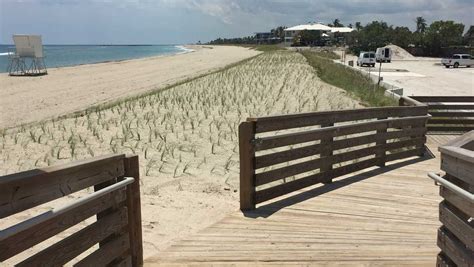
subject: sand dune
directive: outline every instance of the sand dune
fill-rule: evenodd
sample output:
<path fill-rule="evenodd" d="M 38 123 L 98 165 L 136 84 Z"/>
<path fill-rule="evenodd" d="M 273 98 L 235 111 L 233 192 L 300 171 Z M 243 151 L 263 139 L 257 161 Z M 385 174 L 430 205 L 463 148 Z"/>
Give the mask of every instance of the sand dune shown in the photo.
<path fill-rule="evenodd" d="M 140 156 L 142 216 L 145 257 L 154 256 L 173 242 L 212 224 L 239 207 L 239 184 L 238 124 L 250 116 L 260 116 L 359 107 L 358 102 L 350 97 L 345 91 L 322 82 L 302 55 L 293 52 L 279 51 L 266 53 L 234 67 L 176 86 L 169 90 L 119 104 L 99 112 L 93 112 L 85 116 L 38 123 L 25 127 L 14 128 L 0 135 L 0 175 L 112 153 L 132 153 Z M 48 210 L 52 205 L 48 203 L 41 209 L 36 209 L 7 220 L 0 221 L 0 228 L 13 223 L 20 216 L 30 217 L 40 211 Z M 71 229 L 59 236 L 63 237 L 76 229 Z M 68 196 L 68 201 L 81 195 Z"/>
<path fill-rule="evenodd" d="M 22 124 L 46 119 L 84 109 L 90 106 L 159 88 L 205 73 L 258 54 L 259 52 L 241 47 L 225 46 L 192 46 L 196 51 L 192 53 L 132 60 L 49 69 L 49 75 L 38 77 L 10 77 L 6 74 L 0 74 L 0 129 L 12 127 Z"/>

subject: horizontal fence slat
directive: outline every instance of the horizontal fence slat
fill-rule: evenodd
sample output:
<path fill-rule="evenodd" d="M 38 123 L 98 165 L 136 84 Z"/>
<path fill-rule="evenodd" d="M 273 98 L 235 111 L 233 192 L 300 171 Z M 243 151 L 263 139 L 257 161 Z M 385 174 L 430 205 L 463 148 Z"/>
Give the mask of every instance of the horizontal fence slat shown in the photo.
<path fill-rule="evenodd" d="M 429 111 L 432 110 L 473 110 L 474 108 L 474 103 L 470 104 L 428 104 L 428 107 Z"/>
<path fill-rule="evenodd" d="M 411 146 L 421 147 L 422 146 L 426 143 L 426 137 L 424 136 L 422 137 L 414 138 L 406 140 L 394 142 L 387 143 L 384 147 L 386 151 L 387 151 L 398 149 L 402 149 Z"/>
<path fill-rule="evenodd" d="M 441 186 L 440 189 L 440 196 L 444 198 L 445 200 L 458 209 L 465 213 L 470 217 L 474 217 L 474 203 L 472 203 L 467 201 L 459 195 L 454 192 L 443 186 Z"/>
<path fill-rule="evenodd" d="M 452 234 L 449 230 L 442 226 L 438 231 L 438 237 L 437 241 L 438 247 L 440 247 L 444 254 L 459 267 L 468 267 L 474 265 L 474 254 Z"/>
<path fill-rule="evenodd" d="M 100 212 L 105 210 L 110 207 L 115 206 L 125 201 L 125 191 L 121 189 L 104 195 L 87 203 L 73 208 L 65 212 L 51 217 L 46 220 L 25 229 L 13 235 L 3 238 L 0 231 L 0 261 L 3 261 L 39 243 Z M 49 215 L 49 213 L 45 213 L 45 215 Z"/>
<path fill-rule="evenodd" d="M 123 256 L 130 248 L 130 243 L 129 236 L 127 232 L 126 232 L 116 237 L 104 244 L 98 249 L 74 265 L 74 267 L 102 266 L 106 266 L 113 261 L 118 258 Z"/>
<path fill-rule="evenodd" d="M 79 255 L 97 243 L 114 233 L 121 231 L 127 223 L 127 210 L 125 206 L 116 211 L 103 217 L 94 223 L 88 226 L 60 241 L 36 254 L 21 262 L 16 266 L 54 266 L 63 265 Z"/>
<path fill-rule="evenodd" d="M 447 154 L 448 153 L 443 153 L 442 158 L 441 165 L 441 169 L 450 175 L 470 185 L 474 185 L 474 164 L 462 159 L 462 158 Z M 467 191 L 471 191 L 469 189 L 465 188 Z"/>
<path fill-rule="evenodd" d="M 256 192 L 256 203 L 260 203 L 292 192 L 309 186 L 317 184 L 336 177 L 344 175 L 371 167 L 375 166 L 379 160 L 378 158 L 370 159 L 336 168 L 323 173 L 319 173 L 302 178 L 289 182 L 273 187 L 267 189 L 261 190 Z"/>
<path fill-rule="evenodd" d="M 256 169 L 258 169 L 285 162 L 311 156 L 320 153 L 322 148 L 320 144 L 316 144 L 299 148 L 268 154 L 256 157 Z M 332 144 L 332 149 L 336 150 L 374 143 L 377 136 L 377 134 L 366 135 L 336 140 Z M 408 137 L 422 137 L 426 132 L 426 128 L 421 128 L 403 129 L 401 130 L 378 134 L 379 135 L 387 140 Z"/>
<path fill-rule="evenodd" d="M 266 172 L 261 173 L 256 175 L 256 184 L 257 186 L 261 185 L 295 175 L 314 170 L 319 169 L 326 162 L 331 165 L 372 155 L 376 153 L 377 149 L 383 149 L 385 146 L 374 146 L 366 148 L 360 149 L 347 152 L 341 153 L 326 157 L 295 164 L 286 167 L 280 168 Z"/>
<path fill-rule="evenodd" d="M 451 124 L 466 125 L 474 125 L 474 119 L 459 119 L 454 118 L 450 119 L 431 119 L 428 121 L 428 125 L 443 124 L 448 124 L 453 125 Z"/>
<path fill-rule="evenodd" d="M 474 251 L 474 228 L 465 221 L 458 216 L 455 212 L 448 208 L 444 201 L 439 204 L 440 220 L 447 229 L 453 234 L 469 248 Z"/>
<path fill-rule="evenodd" d="M 401 152 L 397 153 L 389 154 L 386 156 L 386 161 L 388 162 L 401 159 L 417 156 L 420 156 L 423 152 L 424 154 L 425 149 L 424 147 L 420 147 L 418 148 Z"/>
<path fill-rule="evenodd" d="M 399 127 L 402 128 L 408 126 L 424 126 L 429 116 L 419 116 L 417 117 L 391 119 L 387 119 L 367 122 L 363 122 L 346 125 L 329 127 L 308 131 L 261 138 L 255 140 L 255 150 L 258 151 L 274 148 L 290 145 L 308 142 L 318 140 L 325 137 L 334 137 L 365 132 L 378 130 L 386 128 L 395 128 Z"/>
<path fill-rule="evenodd" d="M 465 132 L 469 131 L 474 130 L 474 126 L 470 127 L 464 126 L 454 126 L 450 125 L 444 126 L 432 126 L 428 125 L 427 127 L 428 131 L 433 132 Z"/>
<path fill-rule="evenodd" d="M 461 118 L 468 117 L 474 117 L 474 112 L 464 112 L 460 111 L 446 112 L 439 112 L 435 111 L 437 112 L 429 112 L 429 114 L 434 118 L 444 118 L 459 117 L 463 117 Z"/>
<path fill-rule="evenodd" d="M 385 139 L 387 140 L 400 138 L 411 137 L 418 137 L 425 136 L 425 135 L 427 131 L 426 127 L 421 127 L 412 128 L 404 129 L 406 128 L 396 131 L 390 131 L 385 133 L 381 133 L 378 135 L 382 134 Z"/>
<path fill-rule="evenodd" d="M 419 146 L 425 144 L 426 138 L 424 137 L 411 139 L 397 142 L 393 142 L 381 145 L 372 146 L 355 150 L 343 152 L 326 157 L 303 162 L 265 172 L 256 174 L 256 184 L 257 186 L 265 184 L 288 177 L 310 171 L 318 169 L 326 162 L 331 165 L 374 155 L 379 151 L 383 151 L 384 152 L 388 150 L 399 149 L 409 146 Z"/>
<path fill-rule="evenodd" d="M 420 102 L 426 103 L 435 102 L 458 102 L 462 103 L 469 102 L 474 102 L 474 96 L 410 96 L 410 98 L 414 99 Z"/>
<path fill-rule="evenodd" d="M 0 219 L 15 213 L 22 211 L 58 198 L 108 180 L 114 179 L 124 174 L 123 159 L 125 155 L 115 155 L 111 156 L 106 156 L 53 167 L 43 168 L 0 177 Z"/>
<path fill-rule="evenodd" d="M 261 173 L 255 175 L 256 182 L 256 186 L 262 185 L 270 182 L 278 180 L 295 175 L 320 168 L 325 160 L 328 158 L 320 158 L 295 164 L 285 167 Z"/>
<path fill-rule="evenodd" d="M 358 120 L 370 119 L 388 117 L 396 117 L 419 116 L 426 115 L 427 111 L 427 106 L 414 106 L 412 107 L 392 107 L 372 108 L 332 111 L 307 113 L 277 116 L 273 116 L 256 118 L 250 118 L 247 120 L 256 122 L 256 133 L 260 133 L 272 131 L 317 125 L 351 121 Z"/>
<path fill-rule="evenodd" d="M 265 155 L 255 157 L 255 168 L 257 169 L 262 168 L 281 163 L 306 157 L 321 153 L 321 144 L 315 144 L 317 145 L 312 145 L 294 149 L 283 151 Z"/>

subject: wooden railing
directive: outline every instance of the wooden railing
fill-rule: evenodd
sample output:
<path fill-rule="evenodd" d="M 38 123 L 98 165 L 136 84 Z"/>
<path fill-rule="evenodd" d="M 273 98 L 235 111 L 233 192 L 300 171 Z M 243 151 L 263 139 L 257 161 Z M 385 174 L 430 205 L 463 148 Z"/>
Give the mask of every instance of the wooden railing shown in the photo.
<path fill-rule="evenodd" d="M 54 209 L 16 224 L 0 231 L 0 263 L 78 224 L 91 217 L 96 216 L 96 221 L 61 240 L 19 262 L 17 266 L 58 266 L 66 264 L 80 255 L 82 258 L 74 266 L 104 266 L 108 264 L 122 264 L 126 266 L 138 266 L 143 265 L 138 156 L 126 157 L 122 155 L 114 155 L 86 160 L 60 166 L 33 170 L 0 177 L 0 218 L 5 218 L 84 189 L 93 187 L 95 191 L 63 207 Z M 84 257 L 81 255 L 95 244 L 99 244 L 99 248 Z"/>
<path fill-rule="evenodd" d="M 437 266 L 474 266 L 474 162 L 474 131 L 473 131 L 453 141 L 446 145 L 439 148 L 441 155 L 441 169 L 447 173 L 443 178 L 431 172 L 429 176 L 440 184 L 440 194 L 444 199 L 440 204 L 440 211 L 439 216 L 440 220 L 443 225 L 438 232 L 438 245 L 442 250 L 438 257 L 438 261 Z"/>
<path fill-rule="evenodd" d="M 400 100 L 400 105 L 403 106 L 414 105 L 413 100 L 420 104 L 427 105 L 429 109 L 429 114 L 432 116 L 428 122 L 428 131 L 433 132 L 466 132 L 474 129 L 474 96 L 412 96 L 408 97 L 402 97 Z"/>
<path fill-rule="evenodd" d="M 239 131 L 240 161 L 240 201 L 242 210 L 253 210 L 257 204 L 318 183 L 329 183 L 334 178 L 374 166 L 383 166 L 386 162 L 414 156 L 423 155 L 424 149 L 428 106 L 421 106 L 375 108 L 322 112 L 258 118 L 251 118 L 240 124 Z"/>

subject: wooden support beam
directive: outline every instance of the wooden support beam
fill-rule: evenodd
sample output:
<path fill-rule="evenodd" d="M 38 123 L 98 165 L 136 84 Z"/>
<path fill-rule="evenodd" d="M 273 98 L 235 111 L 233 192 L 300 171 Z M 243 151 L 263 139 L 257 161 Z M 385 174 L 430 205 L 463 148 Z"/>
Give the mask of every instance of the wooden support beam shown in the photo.
<path fill-rule="evenodd" d="M 255 151 L 253 143 L 252 143 L 255 137 L 255 122 L 242 122 L 239 127 L 239 144 L 240 166 L 240 208 L 242 211 L 255 209 Z"/>
<path fill-rule="evenodd" d="M 124 160 L 125 176 L 132 177 L 135 179 L 134 183 L 128 186 L 126 192 L 127 196 L 127 200 L 126 204 L 128 209 L 128 230 L 130 237 L 131 261 L 133 266 L 143 266 L 143 252 L 142 225 L 141 212 L 140 189 L 139 156 L 127 156 Z"/>

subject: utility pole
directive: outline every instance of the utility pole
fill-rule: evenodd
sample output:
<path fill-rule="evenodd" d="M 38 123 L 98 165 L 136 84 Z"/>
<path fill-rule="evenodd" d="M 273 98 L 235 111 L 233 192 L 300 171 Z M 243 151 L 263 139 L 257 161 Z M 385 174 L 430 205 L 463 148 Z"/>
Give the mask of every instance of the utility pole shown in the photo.
<path fill-rule="evenodd" d="M 381 76 L 381 70 L 382 64 L 382 60 L 380 60 L 379 68 L 378 83 L 378 88 L 380 88 Z"/>

